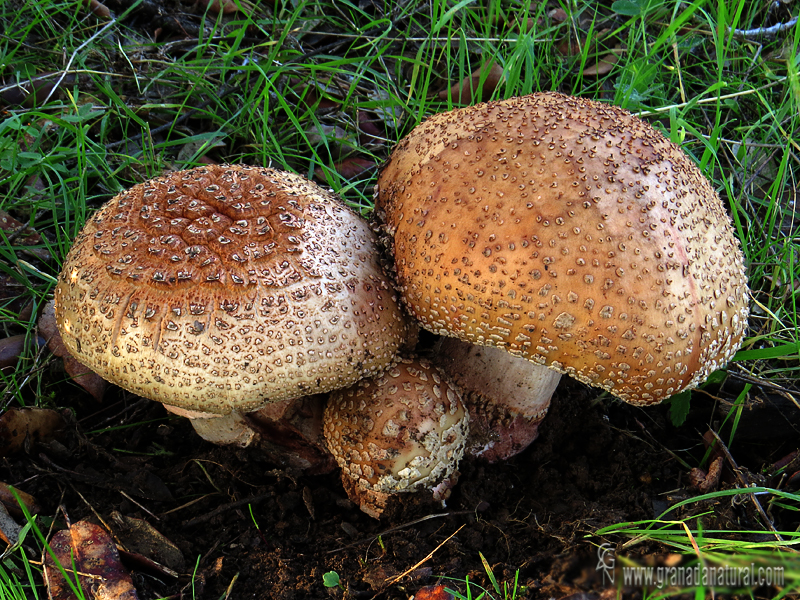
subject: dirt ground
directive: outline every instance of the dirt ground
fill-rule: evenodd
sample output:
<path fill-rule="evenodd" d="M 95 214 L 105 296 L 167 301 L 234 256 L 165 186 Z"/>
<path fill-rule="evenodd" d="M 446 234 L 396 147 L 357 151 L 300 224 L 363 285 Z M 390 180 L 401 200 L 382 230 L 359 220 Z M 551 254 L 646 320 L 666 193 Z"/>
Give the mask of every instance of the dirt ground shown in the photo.
<path fill-rule="evenodd" d="M 557 392 L 538 439 L 528 450 L 503 464 L 462 463 L 459 483 L 445 508 L 417 496 L 405 496 L 379 521 L 362 513 L 346 497 L 337 472 L 311 477 L 268 464 L 257 451 L 212 446 L 198 438 L 187 421 L 168 415 L 160 405 L 113 390 L 100 406 L 73 387 L 74 396 L 62 399 L 76 417 L 66 437 L 5 460 L 1 477 L 36 497 L 43 506 L 44 525 L 52 515 L 63 528 L 62 505 L 72 520 L 105 521 L 132 555 L 122 555 L 142 598 L 264 598 L 289 599 L 334 597 L 407 599 L 424 586 L 440 583 L 465 591 L 463 580 L 490 585 L 479 556 L 482 552 L 498 581 L 512 583 L 518 570 L 521 598 L 604 598 L 614 593 L 597 569 L 597 546 L 606 541 L 617 547 L 627 539 L 620 536 L 598 537 L 592 533 L 605 525 L 653 518 L 681 499 L 698 493 L 688 487 L 687 470 L 675 456 L 697 465 L 704 452 L 703 436 L 715 402 L 699 393 L 687 422 L 678 429 L 670 423 L 666 406 L 639 409 L 608 399 L 597 401 L 597 393 L 567 379 Z M 736 459 L 746 473 L 769 472 L 769 465 L 796 448 L 797 428 L 766 400 L 749 412 L 736 448 Z M 764 529 L 750 504 L 733 502 L 714 507 L 715 522 L 706 517 L 705 527 L 726 529 Z M 124 517 L 140 518 L 165 536 L 145 548 L 140 537 L 120 525 Z M 619 551 L 632 559 L 665 556 L 667 547 L 635 546 Z M 775 512 L 776 529 L 793 530 L 800 525 L 797 514 Z M 136 552 L 170 567 L 180 574 L 176 579 L 135 559 Z M 337 571 L 344 589 L 323 586 L 323 573 Z M 764 426 L 771 431 L 769 445 L 762 443 Z M 723 473 L 722 487 L 730 486 L 731 475 Z M 772 597 L 774 590 L 761 590 L 760 597 Z M 703 505 L 690 509 L 698 513 L 710 507 Z"/>

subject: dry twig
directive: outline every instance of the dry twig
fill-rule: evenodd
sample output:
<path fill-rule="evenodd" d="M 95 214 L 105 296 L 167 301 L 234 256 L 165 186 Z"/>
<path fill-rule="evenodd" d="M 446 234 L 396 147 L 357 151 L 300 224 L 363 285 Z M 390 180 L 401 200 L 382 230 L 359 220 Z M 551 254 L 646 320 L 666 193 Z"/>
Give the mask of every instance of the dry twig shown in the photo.
<path fill-rule="evenodd" d="M 794 17 L 789 21 L 785 23 L 779 23 L 769 27 L 762 27 L 744 30 L 740 29 L 736 29 L 732 30 L 733 38 L 738 40 L 745 41 L 757 42 L 761 43 L 774 40 L 779 36 L 785 33 L 796 25 L 798 21 L 798 17 Z"/>

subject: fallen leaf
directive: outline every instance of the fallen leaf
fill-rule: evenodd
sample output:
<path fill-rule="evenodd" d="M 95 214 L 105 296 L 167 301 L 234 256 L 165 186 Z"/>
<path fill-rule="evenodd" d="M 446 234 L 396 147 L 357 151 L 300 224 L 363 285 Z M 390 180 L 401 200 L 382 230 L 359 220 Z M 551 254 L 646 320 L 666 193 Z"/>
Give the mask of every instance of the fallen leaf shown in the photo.
<path fill-rule="evenodd" d="M 54 309 L 55 304 L 52 300 L 45 305 L 38 321 L 38 328 L 41 335 L 47 341 L 48 347 L 55 356 L 62 358 L 65 370 L 72 380 L 94 397 L 96 401 L 101 402 L 108 383 L 71 355 L 64 344 L 56 324 Z"/>
<path fill-rule="evenodd" d="M 294 78 L 290 80 L 290 87 L 297 96 L 298 104 L 305 109 L 312 108 L 316 111 L 321 112 L 329 112 L 340 107 L 341 102 L 328 96 L 332 95 L 339 97 L 340 95 L 336 86 L 325 86 L 321 92 L 317 87 L 310 85 L 304 80 Z"/>
<path fill-rule="evenodd" d="M 103 4 L 97 0 L 86 0 L 85 3 L 90 12 L 99 18 L 109 20 L 111 17 L 111 13 L 110 9 Z"/>
<path fill-rule="evenodd" d="M 309 146 L 325 148 L 329 152 L 331 156 L 337 158 L 342 156 L 345 152 L 349 152 L 353 147 L 357 146 L 357 141 L 355 132 L 349 132 L 339 126 L 319 123 L 309 128 L 305 131 Z"/>
<path fill-rule="evenodd" d="M 0 210 L 0 228 L 5 232 L 6 236 L 12 241 L 12 245 L 18 247 L 23 251 L 45 262 L 50 261 L 52 257 L 48 251 L 44 248 L 27 248 L 26 246 L 40 245 L 44 243 L 43 239 L 40 234 L 30 227 L 17 220 L 4 210 Z"/>
<path fill-rule="evenodd" d="M 41 105 L 46 98 L 54 99 L 56 86 L 70 85 L 75 82 L 75 75 L 67 75 L 62 78 L 60 73 L 47 72 L 33 77 L 20 79 L 15 86 L 5 88 L 0 94 L 0 100 L 9 106 L 21 106 L 25 108 L 33 108 Z"/>
<path fill-rule="evenodd" d="M 38 408 L 18 408 L 7 410 L 0 418 L 0 456 L 7 456 L 21 450 L 28 444 L 50 441 L 59 437 L 66 424 L 61 414 L 55 410 Z"/>
<path fill-rule="evenodd" d="M 556 52 L 564 56 L 574 56 L 580 54 L 582 49 L 582 42 L 575 38 L 571 31 L 559 41 L 555 46 Z"/>
<path fill-rule="evenodd" d="M 377 125 L 380 121 L 376 117 L 365 111 L 358 110 L 357 114 L 359 131 L 363 134 L 358 137 L 361 144 L 372 143 L 385 143 L 385 135 Z"/>
<path fill-rule="evenodd" d="M 213 160 L 206 158 L 207 153 L 216 148 L 224 147 L 223 141 L 219 138 L 212 140 L 199 140 L 183 144 L 177 155 L 177 160 L 182 163 L 187 163 L 193 160 L 197 162 L 201 162 L 205 164 L 214 164 Z"/>
<path fill-rule="evenodd" d="M 0 272 L 0 299 L 3 303 L 3 307 L 7 313 L 11 313 L 22 310 L 23 304 L 27 300 L 22 295 L 25 287 L 12 276 Z"/>
<path fill-rule="evenodd" d="M 122 566 L 116 546 L 112 539 L 100 526 L 84 521 L 80 521 L 56 533 L 49 543 L 55 557 L 46 552 L 44 564 L 44 581 L 50 600 L 72 600 L 76 598 L 64 576 L 65 572 L 73 582 L 77 579 L 86 598 L 98 600 L 137 600 L 138 597 L 129 573 Z"/>
<path fill-rule="evenodd" d="M 582 34 L 578 37 L 571 31 L 566 35 L 557 43 L 555 48 L 557 52 L 565 56 L 576 56 L 582 54 L 586 45 L 590 46 L 589 51 L 594 55 L 608 51 L 608 46 L 600 44 L 611 33 L 611 29 L 603 29 L 596 32 L 593 36 L 591 40 L 587 38 Z M 612 50 L 615 52 L 619 46 Z"/>
<path fill-rule="evenodd" d="M 0 538 L 8 544 L 13 546 L 20 542 L 20 534 L 22 531 L 22 527 L 12 518 L 3 504 L 0 504 Z"/>
<path fill-rule="evenodd" d="M 27 345 L 28 334 L 20 334 L 0 339 L 0 372 L 7 374 L 13 371 L 13 368 L 16 364 L 20 356 L 24 351 Z"/>
<path fill-rule="evenodd" d="M 27 510 L 30 515 L 35 515 L 41 512 L 41 508 L 35 498 L 29 494 L 18 489 L 14 488 L 17 497 L 12 493 L 10 485 L 0 482 L 0 501 L 13 516 L 20 517 L 24 515 L 17 498 L 18 497 Z"/>
<path fill-rule="evenodd" d="M 323 414 L 327 395 L 319 394 L 270 404 L 259 410 L 245 415 L 245 419 L 249 426 L 259 434 L 255 444 L 258 452 L 270 462 L 283 465 L 303 472 L 308 475 L 329 473 L 336 468 L 336 464 L 323 442 L 322 431 Z"/>
<path fill-rule="evenodd" d="M 118 548 L 121 559 L 124 565 L 134 570 L 145 573 L 164 580 L 174 580 L 179 579 L 180 573 L 150 558 L 139 553 L 126 551 Z"/>
<path fill-rule="evenodd" d="M 353 156 L 344 159 L 335 163 L 334 168 L 339 175 L 345 179 L 352 179 L 375 167 L 377 163 L 370 159 Z M 328 180 L 326 170 L 318 166 L 315 170 L 316 177 L 321 181 L 329 184 Z"/>
<path fill-rule="evenodd" d="M 772 464 L 769 469 L 770 472 L 776 472 L 779 470 L 784 470 L 794 464 L 800 467 L 800 449 L 791 452 Z"/>
<path fill-rule="evenodd" d="M 239 11 L 239 6 L 232 0 L 198 0 L 197 5 L 214 13 L 231 14 Z"/>
<path fill-rule="evenodd" d="M 479 101 L 488 99 L 504 79 L 503 68 L 491 59 L 474 71 L 460 82 L 452 86 L 447 90 L 441 90 L 437 96 L 444 101 L 451 96 L 455 102 L 466 105 L 473 103 L 473 98 Z M 475 89 L 480 91 L 479 96 L 475 96 Z"/>
<path fill-rule="evenodd" d="M 582 72 L 584 76 L 599 76 L 609 73 L 617 63 L 624 52 L 624 50 L 620 48 L 616 48 L 611 52 L 605 55 L 596 63 L 585 68 Z"/>
<path fill-rule="evenodd" d="M 182 572 L 185 566 L 185 560 L 183 554 L 177 546 L 145 520 L 126 516 L 116 511 L 111 514 L 111 526 L 115 534 L 130 554 L 138 554 L 167 567 L 174 573 L 175 571 Z"/>
<path fill-rule="evenodd" d="M 445 586 L 441 585 L 437 585 L 433 586 L 427 586 L 420 589 L 414 596 L 415 600 L 454 600 L 454 596 L 446 590 Z"/>

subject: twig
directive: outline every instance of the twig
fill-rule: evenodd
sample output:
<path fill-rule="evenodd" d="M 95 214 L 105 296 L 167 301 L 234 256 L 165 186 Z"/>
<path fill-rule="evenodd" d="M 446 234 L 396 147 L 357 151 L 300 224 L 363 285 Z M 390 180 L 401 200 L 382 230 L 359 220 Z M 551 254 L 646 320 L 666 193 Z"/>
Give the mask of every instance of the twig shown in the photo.
<path fill-rule="evenodd" d="M 22 80 L 21 79 L 14 83 L 0 87 L 0 93 L 4 93 L 13 89 L 18 89 L 25 85 L 34 83 L 47 81 L 53 77 L 53 73 L 45 73 Z M 93 69 L 78 68 L 71 70 L 64 70 L 62 77 L 59 81 L 62 81 L 64 76 L 69 75 L 71 76 L 85 74 L 111 76 L 120 78 L 127 76 L 117 74 L 112 72 L 100 71 Z"/>
<path fill-rule="evenodd" d="M 93 505 L 88 502 L 81 492 L 70 483 L 70 486 L 92 512 L 98 520 L 102 526 L 113 539 L 118 547 L 127 552 L 127 549 L 120 539 L 116 535 L 111 527 L 107 524 L 103 518 L 97 511 Z M 71 529 L 71 524 L 68 520 L 67 523 Z"/>
<path fill-rule="evenodd" d="M 473 514 L 473 511 L 460 511 L 453 512 L 430 514 L 415 520 L 395 526 L 371 536 L 362 539 L 340 547 L 333 550 L 326 551 L 326 555 L 346 550 L 364 543 L 371 542 L 378 538 L 389 534 L 418 524 L 431 519 L 468 514 Z"/>
<path fill-rule="evenodd" d="M 113 19 L 74 50 L 69 59 L 61 74 L 51 90 L 45 98 L 42 104 L 46 104 L 59 87 L 69 71 L 72 64 L 76 58 L 79 52 L 113 26 L 117 24 L 117 19 Z"/>
<path fill-rule="evenodd" d="M 124 491 L 120 489 L 120 494 L 122 495 L 131 502 L 137 506 L 156 520 L 160 521 L 161 519 L 137 501 Z"/>
<path fill-rule="evenodd" d="M 800 391 L 795 390 L 791 390 L 785 387 L 770 381 L 733 370 L 729 370 L 729 376 L 739 380 L 769 389 L 774 390 L 788 398 L 791 398 L 797 406 L 797 401 L 793 399 L 796 396 L 800 396 Z"/>
<path fill-rule="evenodd" d="M 232 509 L 246 504 L 259 502 L 268 498 L 271 497 L 271 494 L 261 494 L 263 495 L 254 496 L 225 504 L 211 511 L 197 517 L 185 521 L 180 525 L 183 527 L 188 527 L 206 522 L 216 516 Z"/>
<path fill-rule="evenodd" d="M 698 105 L 715 103 L 720 101 L 754 94 L 786 82 L 788 76 L 783 76 L 778 79 L 755 89 L 745 90 L 729 94 L 712 96 L 669 105 L 656 108 L 635 113 L 637 117 L 651 116 L 667 112 L 673 109 L 679 109 L 696 104 Z"/>
<path fill-rule="evenodd" d="M 726 458 L 730 464 L 740 484 L 745 488 L 751 487 L 749 482 L 733 458 L 725 444 L 716 432 L 712 428 L 711 432 L 719 445 Z M 757 511 L 778 541 L 784 541 L 781 536 L 775 528 L 771 520 L 766 513 L 757 498 L 755 494 L 748 494 Z"/>
<path fill-rule="evenodd" d="M 453 537 L 464 528 L 466 524 L 462 524 L 458 529 L 442 542 L 424 558 L 401 574 L 396 576 L 389 581 L 386 585 L 391 586 L 403 577 L 415 570 L 431 558 L 436 551 L 437 551 Z"/>
<path fill-rule="evenodd" d="M 744 30 L 740 29 L 730 30 L 734 38 L 738 40 L 758 42 L 771 41 L 775 39 L 783 33 L 794 27 L 798 21 L 798 17 L 794 17 L 789 21 L 785 23 L 779 23 L 769 27 L 762 27 Z"/>

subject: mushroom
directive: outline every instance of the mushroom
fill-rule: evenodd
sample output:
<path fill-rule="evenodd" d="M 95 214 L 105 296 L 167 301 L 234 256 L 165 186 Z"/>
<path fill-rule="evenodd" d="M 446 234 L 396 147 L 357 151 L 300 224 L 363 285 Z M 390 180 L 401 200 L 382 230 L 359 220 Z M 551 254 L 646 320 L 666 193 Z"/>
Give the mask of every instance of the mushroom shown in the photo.
<path fill-rule="evenodd" d="M 335 196 L 298 175 L 267 168 L 227 165 L 214 165 L 173 173 L 139 184 L 113 198 L 88 221 L 65 260 L 55 292 L 57 324 L 68 350 L 97 374 L 127 390 L 174 407 L 208 416 L 250 412 L 270 403 L 344 387 L 387 366 L 414 329 L 401 312 L 386 277 L 375 256 L 375 237 L 366 223 Z M 236 425 L 233 417 L 223 427 Z"/>
<path fill-rule="evenodd" d="M 561 374 L 554 370 L 545 368 L 495 347 L 475 345 L 452 338 L 442 338 L 437 342 L 431 355 L 434 362 L 457 385 L 470 416 L 470 429 L 465 455 L 491 463 L 505 460 L 523 451 L 538 437 L 539 426 L 547 414 L 552 396 L 561 378 Z"/>
<path fill-rule="evenodd" d="M 394 493 L 429 490 L 435 500 L 445 501 L 457 478 L 457 466 L 464 452 L 468 430 L 469 417 L 460 399 L 459 391 L 438 368 L 427 361 L 403 356 L 398 363 L 377 376 L 363 379 L 350 388 L 331 393 L 324 415 L 324 433 L 329 449 L 342 470 L 342 479 L 349 496 L 359 505 L 362 511 L 376 518 L 380 517 Z"/>
<path fill-rule="evenodd" d="M 748 316 L 747 289 L 743 256 L 719 196 L 691 159 L 655 129 L 619 107 L 549 92 L 480 104 L 430 117 L 399 143 L 380 174 L 375 193 L 376 214 L 386 246 L 392 251 L 398 289 L 407 308 L 423 327 L 435 333 L 502 349 L 604 389 L 629 403 L 653 404 L 704 381 L 709 373 L 724 366 L 741 344 Z"/>

